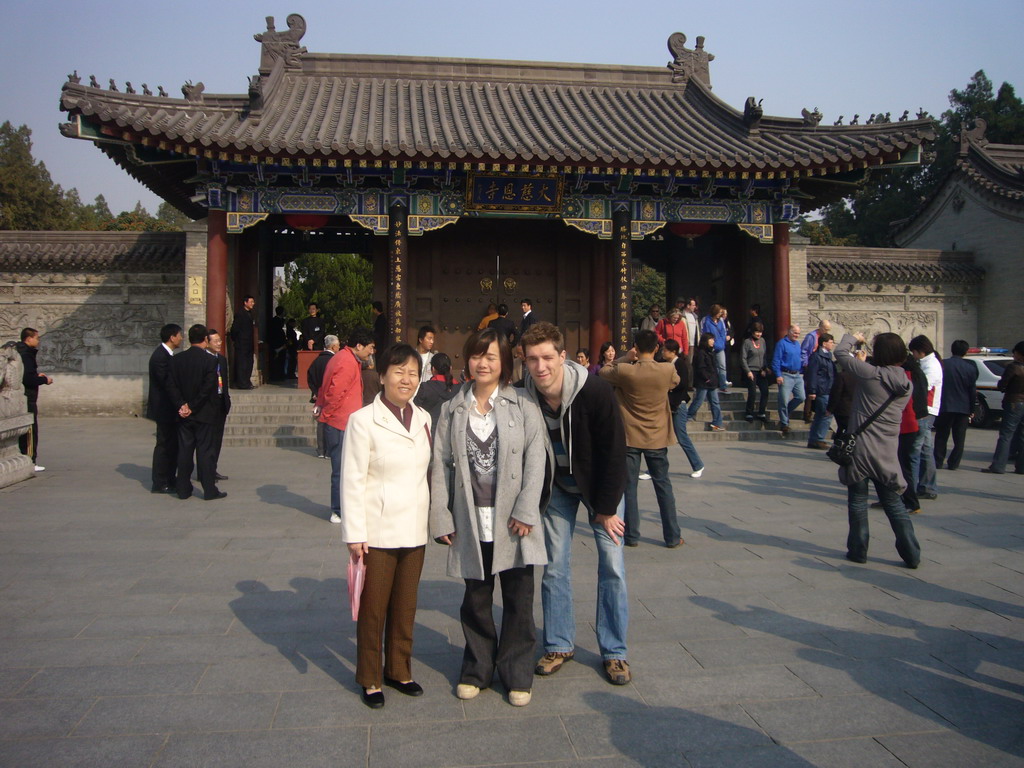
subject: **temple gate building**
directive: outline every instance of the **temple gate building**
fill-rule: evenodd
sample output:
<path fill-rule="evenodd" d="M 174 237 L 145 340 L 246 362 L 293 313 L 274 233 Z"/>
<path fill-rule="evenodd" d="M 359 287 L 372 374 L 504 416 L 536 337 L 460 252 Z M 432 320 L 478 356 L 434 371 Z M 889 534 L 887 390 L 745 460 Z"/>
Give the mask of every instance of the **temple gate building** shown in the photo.
<path fill-rule="evenodd" d="M 806 265 L 790 265 L 789 226 L 799 213 L 843 197 L 869 170 L 919 162 L 922 143 L 934 137 L 929 119 L 824 126 L 816 109 L 796 118 L 768 117 L 753 96 L 738 110 L 712 95 L 710 55 L 699 37 L 691 49 L 682 33 L 670 36 L 668 66 L 647 67 L 310 53 L 300 44 L 307 22 L 295 13 L 280 32 L 269 17 L 260 42 L 259 68 L 243 94 L 207 94 L 202 83 L 185 83 L 181 97 L 107 89 L 72 75 L 61 91 L 61 108 L 69 114 L 63 135 L 91 141 L 133 177 L 193 218 L 205 220 L 205 239 L 189 233 L 185 263 L 183 320 L 225 327 L 239 297 L 252 292 L 268 321 L 274 268 L 304 252 L 360 252 L 373 261 L 375 298 L 385 299 L 392 339 L 414 341 L 417 326 L 430 322 L 440 330 L 439 348 L 456 351 L 491 300 L 512 305 L 528 296 L 540 317 L 556 322 L 567 334 L 567 344 L 628 346 L 631 321 L 630 265 L 635 258 L 666 273 L 669 298 L 698 295 L 704 307 L 719 301 L 737 309 L 758 300 L 775 328 L 787 326 L 806 281 Z"/>

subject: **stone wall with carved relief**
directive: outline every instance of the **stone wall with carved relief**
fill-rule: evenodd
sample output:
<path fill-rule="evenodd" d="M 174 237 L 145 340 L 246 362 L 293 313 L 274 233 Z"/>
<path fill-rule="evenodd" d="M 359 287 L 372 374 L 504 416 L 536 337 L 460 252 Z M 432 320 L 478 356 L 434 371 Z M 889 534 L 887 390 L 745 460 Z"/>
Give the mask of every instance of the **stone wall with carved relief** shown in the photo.
<path fill-rule="evenodd" d="M 831 321 L 834 333 L 862 330 L 869 337 L 881 332 L 894 332 L 907 340 L 919 334 L 927 335 L 944 355 L 952 341 L 961 338 L 974 345 L 978 331 L 977 302 L 985 271 L 974 263 L 973 254 L 961 251 L 952 252 L 929 250 L 810 246 L 800 245 L 806 255 L 806 292 L 798 298 L 794 280 L 794 317 L 811 330 L 823 318 Z"/>
<path fill-rule="evenodd" d="M 54 384 L 41 391 L 40 408 L 50 415 L 80 413 L 132 414 L 142 412 L 148 356 L 159 341 L 159 327 L 168 322 L 183 323 L 185 233 L 84 232 L 0 232 L 0 340 L 18 339 L 22 327 L 30 326 L 40 331 L 39 369 L 54 378 Z"/>

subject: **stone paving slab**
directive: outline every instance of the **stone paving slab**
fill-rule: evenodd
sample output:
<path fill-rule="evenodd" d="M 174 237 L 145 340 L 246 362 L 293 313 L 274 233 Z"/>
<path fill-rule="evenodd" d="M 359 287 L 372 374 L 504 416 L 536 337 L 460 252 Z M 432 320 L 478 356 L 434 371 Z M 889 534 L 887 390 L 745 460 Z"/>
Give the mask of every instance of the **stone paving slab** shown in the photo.
<path fill-rule="evenodd" d="M 845 493 L 830 462 L 798 441 L 700 443 L 706 473 L 694 481 L 678 448 L 669 453 L 684 548 L 664 549 L 651 484 L 641 482 L 642 541 L 626 553 L 630 589 L 632 685 L 614 688 L 604 681 L 593 631 L 597 560 L 591 534 L 580 525 L 574 545 L 577 658 L 554 677 L 537 679 L 530 707 L 511 708 L 499 684 L 468 703 L 454 698 L 463 641 L 457 614 L 463 585 L 445 575 L 445 550 L 428 547 L 417 616 L 414 669 L 427 694 L 414 700 L 389 691 L 384 711 L 365 709 L 353 678 L 355 646 L 344 583 L 345 546 L 328 518 L 329 464 L 300 449 L 226 448 L 221 462 L 227 498 L 212 504 L 147 493 L 153 425 L 134 419 L 45 419 L 41 457 L 49 469 L 32 480 L 0 491 L 0 766 L 514 766 L 553 768 L 867 766 L 1022 766 L 1024 755 L 1024 477 L 983 475 L 997 433 L 972 428 L 961 470 L 939 473 L 940 495 L 913 519 L 924 551 L 919 571 L 902 568 L 883 514 L 872 510 L 873 539 L 867 565 L 845 561 Z"/>

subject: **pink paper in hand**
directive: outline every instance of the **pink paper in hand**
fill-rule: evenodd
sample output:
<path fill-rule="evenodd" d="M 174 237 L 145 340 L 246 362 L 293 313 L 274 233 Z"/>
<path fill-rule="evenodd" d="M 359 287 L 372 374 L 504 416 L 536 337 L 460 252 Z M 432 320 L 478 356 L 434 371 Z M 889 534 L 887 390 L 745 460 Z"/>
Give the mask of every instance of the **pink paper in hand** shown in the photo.
<path fill-rule="evenodd" d="M 350 558 L 348 564 L 348 594 L 351 607 L 351 614 L 353 622 L 358 619 L 360 600 L 365 578 L 365 563 L 361 557 L 356 562 Z"/>

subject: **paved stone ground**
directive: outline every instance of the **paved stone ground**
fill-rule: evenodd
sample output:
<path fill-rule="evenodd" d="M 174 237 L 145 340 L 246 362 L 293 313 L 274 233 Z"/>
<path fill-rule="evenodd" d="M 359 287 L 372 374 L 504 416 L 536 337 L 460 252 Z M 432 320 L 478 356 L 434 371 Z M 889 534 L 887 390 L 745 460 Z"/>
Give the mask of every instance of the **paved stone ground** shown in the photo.
<path fill-rule="evenodd" d="M 414 659 L 426 696 L 412 700 L 390 691 L 384 711 L 363 708 L 353 679 L 354 633 L 344 595 L 344 547 L 327 518 L 328 464 L 296 449 L 229 449 L 221 459 L 228 498 L 211 503 L 148 494 L 152 426 L 143 420 L 87 419 L 47 420 L 44 414 L 41 461 L 49 468 L 37 478 L 0 492 L 0 766 L 482 766 L 829 766 L 1024 766 L 1024 477 L 982 475 L 996 432 L 972 430 L 962 470 L 941 473 L 942 492 L 915 520 L 924 555 L 918 572 L 901 568 L 881 512 L 871 513 L 876 535 L 867 566 L 844 561 L 845 497 L 826 458 L 795 443 L 713 443 L 699 446 L 709 468 L 701 480 L 689 479 L 680 450 L 672 449 L 673 479 L 687 545 L 674 551 L 661 547 L 649 482 L 642 490 L 645 541 L 627 553 L 631 595 L 630 659 L 636 680 L 624 688 L 604 683 L 592 630 L 596 562 L 589 533 L 575 541 L 578 659 L 551 678 L 537 680 L 531 706 L 514 710 L 495 689 L 462 703 L 453 696 L 462 643 L 457 614 L 462 585 L 444 576 L 444 551 L 430 545 L 421 591 Z"/>

